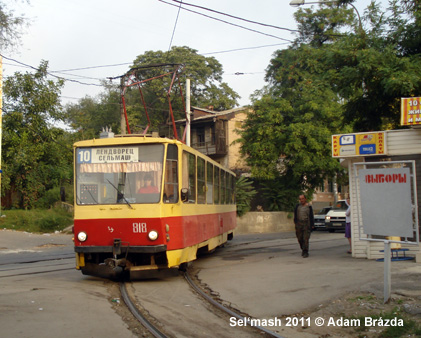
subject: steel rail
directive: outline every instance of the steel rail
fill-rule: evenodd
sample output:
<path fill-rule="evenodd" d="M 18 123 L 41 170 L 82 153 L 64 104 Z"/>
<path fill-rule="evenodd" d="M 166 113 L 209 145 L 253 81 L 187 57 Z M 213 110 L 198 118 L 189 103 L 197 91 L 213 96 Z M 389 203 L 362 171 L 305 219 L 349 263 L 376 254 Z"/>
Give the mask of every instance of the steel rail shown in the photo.
<path fill-rule="evenodd" d="M 251 323 L 250 318 L 246 317 L 244 317 L 233 311 L 224 306 L 205 293 L 204 291 L 195 284 L 188 273 L 189 272 L 185 272 L 184 277 L 193 289 L 210 303 L 216 307 L 220 310 L 228 314 L 233 317 L 236 317 L 237 319 L 245 321 L 247 323 Z M 254 328 L 263 332 L 272 337 L 279 338 L 286 338 L 284 337 L 279 335 L 272 331 L 260 326 L 251 326 Z"/>
<path fill-rule="evenodd" d="M 167 336 L 154 326 L 151 322 L 147 320 L 145 316 L 143 316 L 139 310 L 135 305 L 131 299 L 127 291 L 126 286 L 124 282 L 120 282 L 120 291 L 123 300 L 126 305 L 137 320 L 155 337 L 160 338 L 167 338 Z"/>

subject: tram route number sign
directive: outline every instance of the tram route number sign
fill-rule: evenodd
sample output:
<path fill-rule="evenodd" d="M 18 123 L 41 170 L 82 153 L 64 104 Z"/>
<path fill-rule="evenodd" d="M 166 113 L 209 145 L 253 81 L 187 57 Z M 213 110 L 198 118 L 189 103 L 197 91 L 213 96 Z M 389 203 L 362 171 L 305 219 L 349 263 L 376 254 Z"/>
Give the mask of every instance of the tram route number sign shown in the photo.
<path fill-rule="evenodd" d="M 421 125 L 421 97 L 411 97 L 409 98 L 401 98 L 401 126 L 414 125 Z"/>
<path fill-rule="evenodd" d="M 138 162 L 138 147 L 98 147 L 96 148 L 78 148 L 77 150 L 76 159 L 78 164 L 87 163 L 110 163 L 133 162 Z"/>

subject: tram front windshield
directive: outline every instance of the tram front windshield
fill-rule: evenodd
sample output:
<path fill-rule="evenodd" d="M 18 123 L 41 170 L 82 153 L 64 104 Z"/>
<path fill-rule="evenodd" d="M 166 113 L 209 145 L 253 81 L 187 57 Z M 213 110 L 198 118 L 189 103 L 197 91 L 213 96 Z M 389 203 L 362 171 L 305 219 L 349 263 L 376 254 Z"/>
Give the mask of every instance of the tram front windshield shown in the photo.
<path fill-rule="evenodd" d="M 158 203 L 160 199 L 164 150 L 163 144 L 151 144 L 149 145 L 130 145 L 95 147 L 76 148 L 76 203 L 79 205 L 90 204 L 113 204 L 152 203 Z"/>

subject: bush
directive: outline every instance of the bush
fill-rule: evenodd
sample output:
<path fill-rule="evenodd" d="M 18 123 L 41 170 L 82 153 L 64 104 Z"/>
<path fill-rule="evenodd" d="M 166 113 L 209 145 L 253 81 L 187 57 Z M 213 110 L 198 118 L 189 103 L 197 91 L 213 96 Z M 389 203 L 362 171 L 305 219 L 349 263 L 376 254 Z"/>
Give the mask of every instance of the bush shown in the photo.
<path fill-rule="evenodd" d="M 266 181 L 262 182 L 262 194 L 268 204 L 267 207 L 269 211 L 293 211 L 298 199 L 299 194 L 302 194 L 300 184 L 299 184 L 290 178 L 284 176 L 280 176 L 274 180 Z"/>
<path fill-rule="evenodd" d="M 45 192 L 45 194 L 40 198 L 38 200 L 35 204 L 35 207 L 41 209 L 46 209 L 50 208 L 56 204 L 54 203 L 61 201 L 62 199 L 62 194 L 64 193 L 64 200 L 71 204 L 73 203 L 73 186 L 69 185 L 67 186 L 59 187 L 55 187 Z"/>
<path fill-rule="evenodd" d="M 242 176 L 236 182 L 236 187 L 235 185 L 236 193 L 237 215 L 241 217 L 250 210 L 251 201 L 257 192 L 256 192 L 252 186 L 253 182 L 248 180 L 246 177 Z"/>
<path fill-rule="evenodd" d="M 61 231 L 72 224 L 73 220 L 73 215 L 62 208 L 53 208 L 48 210 L 33 209 L 31 210 L 6 210 L 2 211 L 2 217 L 0 217 L 0 228 L 32 232 L 50 232 Z"/>
<path fill-rule="evenodd" d="M 57 201 L 60 201 L 60 189 L 59 187 L 55 187 L 45 192 L 45 194 L 40 198 L 38 200 L 35 204 L 35 207 L 38 208 L 43 209 L 47 209 L 54 205 Z"/>
<path fill-rule="evenodd" d="M 69 219 L 68 215 L 56 212 L 47 212 L 45 216 L 36 220 L 35 224 L 39 229 L 40 232 L 51 232 L 60 231 L 62 230 L 69 225 Z"/>

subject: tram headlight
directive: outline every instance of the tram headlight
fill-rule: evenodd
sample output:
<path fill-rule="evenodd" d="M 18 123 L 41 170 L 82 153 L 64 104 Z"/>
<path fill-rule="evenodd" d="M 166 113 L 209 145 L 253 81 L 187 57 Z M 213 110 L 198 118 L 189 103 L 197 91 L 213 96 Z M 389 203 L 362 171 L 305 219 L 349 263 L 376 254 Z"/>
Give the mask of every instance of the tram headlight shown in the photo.
<path fill-rule="evenodd" d="M 148 235 L 149 239 L 153 241 L 156 241 L 154 240 L 158 239 L 158 232 L 154 230 L 153 230 L 149 232 Z"/>
<path fill-rule="evenodd" d="M 81 242 L 83 242 L 87 240 L 87 234 L 84 232 L 79 232 L 77 236 L 78 240 Z"/>

